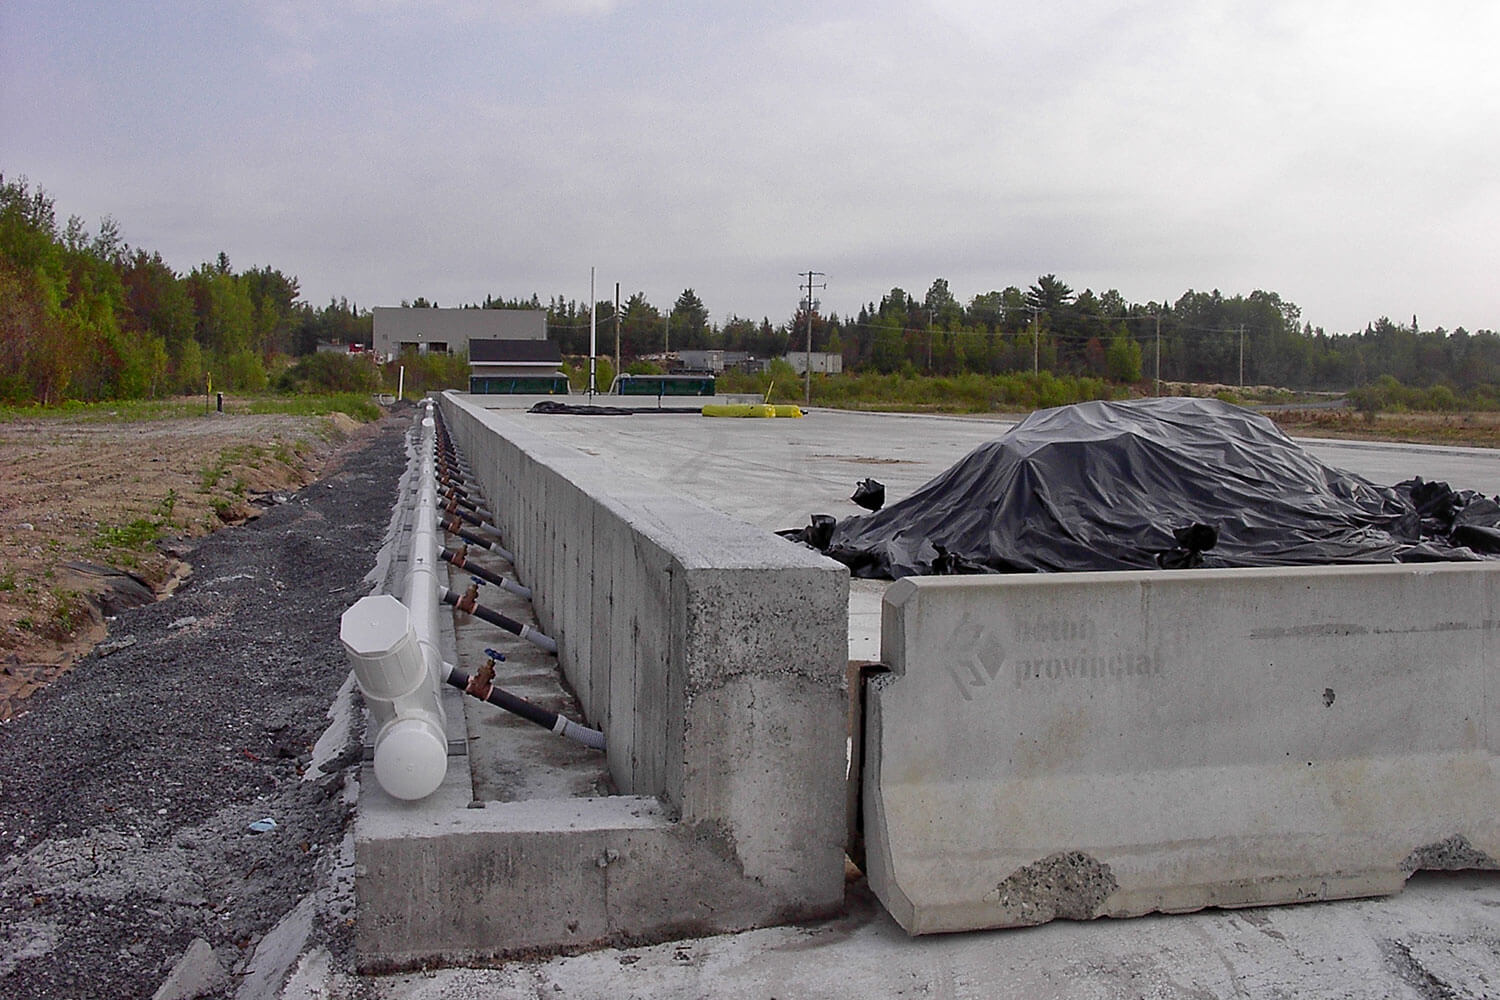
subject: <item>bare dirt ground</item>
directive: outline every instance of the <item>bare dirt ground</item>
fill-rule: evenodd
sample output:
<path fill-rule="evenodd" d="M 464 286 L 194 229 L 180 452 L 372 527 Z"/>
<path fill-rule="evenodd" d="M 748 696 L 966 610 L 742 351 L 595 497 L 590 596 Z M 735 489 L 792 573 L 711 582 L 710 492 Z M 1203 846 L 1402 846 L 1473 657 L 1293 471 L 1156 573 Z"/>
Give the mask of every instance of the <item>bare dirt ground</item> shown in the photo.
<path fill-rule="evenodd" d="M 11 420 L 0 424 L 0 721 L 12 716 L 28 696 L 57 677 L 104 637 L 104 619 L 131 605 L 168 593 L 185 570 L 177 540 L 188 540 L 251 518 L 312 480 L 329 456 L 358 426 L 348 416 L 304 417 L 229 413 L 161 419 L 117 420 L 102 416 Z"/>
<path fill-rule="evenodd" d="M 1365 414 L 1345 409 L 1315 410 L 1290 409 L 1266 414 L 1287 434 L 1295 436 L 1369 440 L 1467 447 L 1500 448 L 1500 412 L 1454 413 L 1389 413 Z"/>
<path fill-rule="evenodd" d="M 275 927 L 300 922 L 311 940 L 338 955 L 345 951 L 353 899 L 324 890 L 348 864 L 348 767 L 358 761 L 357 733 L 328 769 L 312 764 L 312 750 L 348 668 L 337 639 L 340 613 L 367 590 L 406 461 L 410 406 L 375 423 L 324 434 L 318 421 L 229 417 L 174 425 L 0 427 L 8 448 L 43 458 L 20 470 L 7 458 L 6 490 L 28 506 L 4 511 L 6 538 L 59 538 L 26 546 L 24 568 L 5 553 L 23 614 L 44 606 L 25 584 L 53 587 L 48 552 L 103 560 L 117 552 L 134 553 L 145 578 L 167 581 L 173 559 L 193 568 L 169 598 L 120 610 L 108 619 L 104 641 L 19 704 L 21 710 L 0 723 L 0 998 L 151 997 L 183 954 L 197 950 L 196 968 L 214 972 L 207 985 L 186 995 L 260 997 L 266 941 Z M 163 543 L 174 555 L 157 553 L 152 543 L 101 550 L 91 547 L 100 525 L 162 520 L 201 534 L 217 517 L 215 501 L 254 508 L 256 491 L 307 483 L 265 500 L 260 515 L 232 529 Z M 278 440 L 295 459 L 257 466 L 253 449 L 274 453 Z M 18 647 L 47 653 L 32 629 L 20 628 Z M 199 476 L 206 463 L 245 483 Z M 159 509 L 164 490 L 178 493 L 169 511 Z M 69 640 L 74 651 L 92 635 L 86 629 Z"/>

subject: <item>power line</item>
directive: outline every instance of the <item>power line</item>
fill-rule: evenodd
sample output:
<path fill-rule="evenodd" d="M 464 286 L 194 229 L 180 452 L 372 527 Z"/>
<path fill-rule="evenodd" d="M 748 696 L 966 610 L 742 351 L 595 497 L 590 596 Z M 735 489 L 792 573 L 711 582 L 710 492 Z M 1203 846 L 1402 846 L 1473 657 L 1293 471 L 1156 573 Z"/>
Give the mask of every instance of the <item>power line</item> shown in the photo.
<path fill-rule="evenodd" d="M 815 279 L 826 277 L 826 273 L 810 270 L 806 272 L 799 272 L 799 276 L 806 278 L 806 297 L 803 301 L 807 316 L 807 332 L 805 366 L 805 402 L 809 407 L 811 400 L 811 374 L 812 322 L 813 316 L 820 303 L 813 295 L 816 289 L 826 288 L 826 281 L 820 282 Z"/>

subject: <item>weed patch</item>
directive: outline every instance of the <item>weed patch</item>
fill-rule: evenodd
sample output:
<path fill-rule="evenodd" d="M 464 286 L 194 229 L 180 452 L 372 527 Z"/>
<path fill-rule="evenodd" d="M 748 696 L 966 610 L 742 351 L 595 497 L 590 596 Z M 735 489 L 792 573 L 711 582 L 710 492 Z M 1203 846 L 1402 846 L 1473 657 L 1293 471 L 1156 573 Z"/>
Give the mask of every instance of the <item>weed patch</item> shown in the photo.
<path fill-rule="evenodd" d="M 137 518 L 125 524 L 117 526 L 101 526 L 95 537 L 94 544 L 98 549 L 115 548 L 133 550 L 143 548 L 155 542 L 161 536 L 162 522 L 147 518 Z"/>

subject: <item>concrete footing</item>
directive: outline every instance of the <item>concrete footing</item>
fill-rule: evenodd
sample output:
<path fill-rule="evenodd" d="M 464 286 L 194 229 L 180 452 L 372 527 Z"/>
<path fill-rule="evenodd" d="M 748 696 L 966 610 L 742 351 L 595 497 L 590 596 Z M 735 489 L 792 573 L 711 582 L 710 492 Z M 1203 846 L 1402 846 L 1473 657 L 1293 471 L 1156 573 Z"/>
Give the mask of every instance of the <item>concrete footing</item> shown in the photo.
<path fill-rule="evenodd" d="M 1500 565 L 1464 564 L 907 579 L 892 585 L 883 604 L 883 660 L 893 669 L 869 690 L 863 791 L 869 882 L 898 922 L 913 934 L 1227 906 L 1243 906 L 1392 893 L 1419 868 L 1497 867 L 1500 856 L 1500 646 Z"/>
<path fill-rule="evenodd" d="M 474 783 L 452 775 L 435 795 L 418 803 L 398 803 L 374 788 L 363 788 L 356 836 L 359 963 L 367 971 L 508 955 L 729 931 L 827 915 L 841 907 L 844 881 L 847 570 L 828 559 L 613 469 L 598 459 L 540 438 L 502 415 L 450 394 L 440 402 L 447 425 L 492 505 L 520 580 L 532 588 L 541 629 L 559 642 L 558 662 L 590 725 L 606 733 L 608 769 L 620 796 L 490 802 L 472 809 Z"/>

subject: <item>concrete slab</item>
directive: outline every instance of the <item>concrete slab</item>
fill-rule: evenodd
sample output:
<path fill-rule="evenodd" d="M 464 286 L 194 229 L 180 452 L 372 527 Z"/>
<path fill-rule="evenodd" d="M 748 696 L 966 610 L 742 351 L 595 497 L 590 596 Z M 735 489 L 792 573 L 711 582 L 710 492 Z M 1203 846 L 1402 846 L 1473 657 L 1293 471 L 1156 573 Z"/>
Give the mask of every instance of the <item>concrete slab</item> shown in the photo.
<path fill-rule="evenodd" d="M 858 883 L 852 886 L 846 912 L 836 920 L 679 941 L 650 947 L 624 945 L 577 956 L 369 979 L 348 987 L 390 998 L 588 996 L 702 997 L 833 996 L 1151 997 L 1185 995 L 1217 998 L 1309 995 L 1366 998 L 1488 995 L 1500 977 L 1500 938 L 1492 915 L 1500 908 L 1500 873 L 1416 873 L 1400 895 L 1372 900 L 1082 923 L 1062 921 L 1018 931 L 980 932 L 910 938 Z M 843 499 L 864 474 L 892 484 L 890 498 L 897 499 L 1006 426 L 996 421 L 817 411 L 804 421 L 785 421 L 781 438 L 756 433 L 728 441 L 747 462 L 721 461 L 725 438 L 708 447 L 710 429 L 691 420 L 673 425 L 665 452 L 630 419 L 591 422 L 591 418 L 523 418 L 532 430 L 590 448 L 607 464 L 768 529 L 793 526 L 814 510 L 855 513 Z M 1320 458 L 1386 482 L 1416 474 L 1500 493 L 1500 453 L 1449 449 L 1314 442 Z M 803 481 L 793 470 L 819 468 L 834 451 L 868 457 L 899 453 L 903 464 L 860 468 Z M 853 581 L 854 592 L 870 587 L 873 626 L 865 640 L 877 655 L 881 582 Z M 518 549 L 536 548 L 536 540 L 516 540 Z"/>
<path fill-rule="evenodd" d="M 1423 565 L 906 579 L 886 595 L 883 660 L 892 669 L 867 691 L 864 809 L 870 885 L 898 922 L 912 934 L 1198 909 L 1395 893 L 1415 868 L 1500 867 L 1500 615 L 1500 564 Z"/>
<path fill-rule="evenodd" d="M 698 1000 L 702 998 L 990 998 L 994 1000 L 1056 1000 L 1191 997 L 1201 1000 L 1243 1000 L 1248 997 L 1325 997 L 1343 1000 L 1418 1000 L 1493 996 L 1500 976 L 1500 933 L 1492 916 L 1500 902 L 1500 877 L 1492 873 L 1422 874 L 1398 898 L 1087 923 L 1063 921 L 1019 931 L 982 932 L 911 938 L 866 893 L 855 887 L 846 915 L 830 922 L 679 941 L 651 947 L 614 948 L 549 960 L 514 962 L 487 969 L 448 969 L 365 981 L 380 1000 L 532 1000 L 536 998 L 650 997 L 654 1000 Z"/>
<path fill-rule="evenodd" d="M 812 513 L 830 513 L 841 518 L 862 512 L 848 500 L 858 479 L 872 477 L 886 484 L 889 503 L 908 495 L 981 444 L 1003 435 L 1015 422 L 1011 417 L 873 413 L 813 409 L 801 420 L 727 421 L 665 415 L 622 418 L 561 417 L 527 413 L 515 405 L 506 416 L 529 430 L 599 458 L 623 474 L 647 480 L 767 530 L 801 527 Z M 1302 438 L 1299 442 L 1320 460 L 1387 485 L 1417 476 L 1500 495 L 1500 454 L 1496 450 Z M 887 582 L 855 579 L 850 582 L 849 659 L 878 659 L 880 606 Z"/>
<path fill-rule="evenodd" d="M 313 929 L 315 910 L 315 897 L 311 893 L 298 902 L 258 944 L 252 959 L 239 979 L 234 993 L 236 1000 L 259 1000 L 279 993 L 306 948 Z"/>
<path fill-rule="evenodd" d="M 153 996 L 152 1000 L 195 1000 L 224 986 L 229 977 L 217 958 L 211 945 L 204 938 L 195 938 Z"/>

